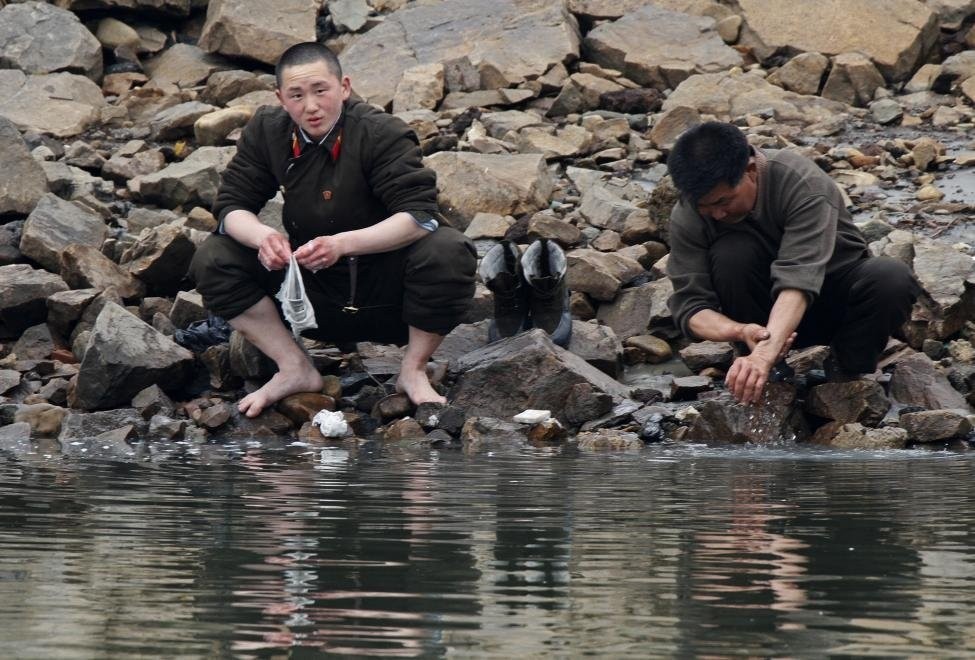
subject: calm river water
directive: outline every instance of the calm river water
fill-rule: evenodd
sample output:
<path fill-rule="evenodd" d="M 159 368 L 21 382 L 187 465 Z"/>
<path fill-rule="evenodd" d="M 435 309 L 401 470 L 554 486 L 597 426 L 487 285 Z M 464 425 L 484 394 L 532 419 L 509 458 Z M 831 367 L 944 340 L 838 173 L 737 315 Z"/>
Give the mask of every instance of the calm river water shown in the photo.
<path fill-rule="evenodd" d="M 975 656 L 975 453 L 943 451 L 842 452 L 792 448 L 715 448 L 660 444 L 635 453 L 581 454 L 570 448 L 483 447 L 475 452 L 397 446 L 330 449 L 254 445 L 174 447 L 128 462 L 31 455 L 0 458 L 0 655 L 5 658 L 309 658 L 325 656 L 454 657 L 660 657 Z"/>

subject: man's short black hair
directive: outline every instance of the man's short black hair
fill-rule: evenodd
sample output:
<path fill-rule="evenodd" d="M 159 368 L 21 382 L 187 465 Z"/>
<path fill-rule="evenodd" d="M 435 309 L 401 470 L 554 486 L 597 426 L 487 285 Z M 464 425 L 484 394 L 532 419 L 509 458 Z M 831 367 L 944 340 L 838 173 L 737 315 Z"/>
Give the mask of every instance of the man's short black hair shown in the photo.
<path fill-rule="evenodd" d="M 316 42 L 302 42 L 289 47 L 279 58 L 275 68 L 276 84 L 279 90 L 282 85 L 283 72 L 285 68 L 317 62 L 324 62 L 329 70 L 333 74 L 340 80 L 342 79 L 342 70 L 337 56 L 324 45 Z"/>
<path fill-rule="evenodd" d="M 703 123 L 685 131 L 677 140 L 668 158 L 668 170 L 675 186 L 689 203 L 696 203 L 717 186 L 721 184 L 736 186 L 745 174 L 751 155 L 750 145 L 741 130 L 732 124 L 711 121 Z"/>

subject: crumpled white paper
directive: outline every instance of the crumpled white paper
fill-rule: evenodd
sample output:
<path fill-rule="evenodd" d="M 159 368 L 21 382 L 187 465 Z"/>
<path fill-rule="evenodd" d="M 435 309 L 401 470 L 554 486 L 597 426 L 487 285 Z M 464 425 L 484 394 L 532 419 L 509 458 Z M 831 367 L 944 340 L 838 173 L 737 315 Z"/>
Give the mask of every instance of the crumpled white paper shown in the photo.
<path fill-rule="evenodd" d="M 342 412 L 336 411 L 331 411 L 323 409 L 316 414 L 312 420 L 312 426 L 318 426 L 321 433 L 324 437 L 332 438 L 345 436 L 349 430 L 348 425 Z"/>

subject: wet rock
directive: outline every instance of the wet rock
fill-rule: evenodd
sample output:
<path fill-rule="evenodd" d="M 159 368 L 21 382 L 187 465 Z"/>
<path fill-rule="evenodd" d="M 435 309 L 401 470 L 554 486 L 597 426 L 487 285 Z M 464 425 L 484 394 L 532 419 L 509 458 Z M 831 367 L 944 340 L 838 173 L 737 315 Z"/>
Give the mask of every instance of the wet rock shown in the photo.
<path fill-rule="evenodd" d="M 877 382 L 865 379 L 839 383 L 827 383 L 812 388 L 807 396 L 806 411 L 825 419 L 837 421 L 842 424 L 854 422 L 858 422 L 871 427 L 876 426 L 883 420 L 890 406 L 890 402 L 885 395 L 883 389 Z"/>
<path fill-rule="evenodd" d="M 406 395 L 401 393 L 396 393 L 384 397 L 378 401 L 374 405 L 370 414 L 381 421 L 384 422 L 394 419 L 404 417 L 412 412 L 414 407 L 412 403 Z"/>
<path fill-rule="evenodd" d="M 426 437 L 426 433 L 417 421 L 411 418 L 403 418 L 392 422 L 385 430 L 383 436 L 385 441 L 390 442 L 408 439 L 416 439 Z"/>
<path fill-rule="evenodd" d="M 699 414 L 693 417 L 684 439 L 693 441 L 765 444 L 782 440 L 803 437 L 805 432 L 800 416 L 794 406 L 795 391 L 792 386 L 781 383 L 774 383 L 766 386 L 765 398 L 760 406 L 738 404 L 728 395 L 694 403 Z"/>
<path fill-rule="evenodd" d="M 597 316 L 598 320 L 611 327 L 620 339 L 624 340 L 636 335 L 645 334 L 649 329 L 661 324 L 668 324 L 672 317 L 666 301 L 673 292 L 673 286 L 668 277 L 650 283 L 622 290 L 614 302 L 600 306 Z"/>
<path fill-rule="evenodd" d="M 60 277 L 42 270 L 36 270 L 25 264 L 15 264 L 0 267 L 0 338 L 17 336 L 26 328 L 45 321 L 47 315 L 46 298 L 58 292 L 65 291 L 69 288 Z"/>
<path fill-rule="evenodd" d="M 542 445 L 562 442 L 568 438 L 568 432 L 557 419 L 552 418 L 533 425 L 528 430 L 526 434 L 527 439 L 531 444 Z"/>
<path fill-rule="evenodd" d="M 233 418 L 235 410 L 233 406 L 225 402 L 219 402 L 204 408 L 195 410 L 192 415 L 194 422 L 198 425 L 211 431 L 217 430 L 225 425 Z"/>
<path fill-rule="evenodd" d="M 34 160 L 15 125 L 0 115 L 0 160 L 4 167 L 4 175 L 0 180 L 0 216 L 10 213 L 27 214 L 31 212 L 48 189 L 47 181 L 41 166 Z"/>
<path fill-rule="evenodd" d="M 924 443 L 935 442 L 941 442 L 953 439 L 966 437 L 972 430 L 972 425 L 968 417 L 968 411 L 946 410 L 930 410 L 918 412 L 901 414 L 899 420 L 901 427 L 906 430 L 912 441 Z"/>
<path fill-rule="evenodd" d="M 698 73 L 710 73 L 729 69 L 742 64 L 741 54 L 726 45 L 715 30 L 715 20 L 704 17 L 690 17 L 686 14 L 666 10 L 651 4 L 635 11 L 627 13 L 617 20 L 600 24 L 588 33 L 583 42 L 590 60 L 602 66 L 622 71 L 625 76 L 643 86 L 661 89 L 674 88 L 689 76 Z"/>
<path fill-rule="evenodd" d="M 170 208 L 192 204 L 210 207 L 215 200 L 221 174 L 233 156 L 234 147 L 201 147 L 192 153 L 186 160 L 174 163 L 159 171 L 137 178 L 130 182 L 130 186 L 134 183 L 142 199 L 147 202 L 154 203 Z"/>
<path fill-rule="evenodd" d="M 782 0 L 743 0 L 739 3 L 745 23 L 740 42 L 754 49 L 757 59 L 764 60 L 778 50 L 816 52 L 827 55 L 860 52 L 868 56 L 888 79 L 898 81 L 907 79 L 920 64 L 924 62 L 937 41 L 938 33 L 937 17 L 921 3 L 913 0 L 829 0 L 814 7 Z"/>
<path fill-rule="evenodd" d="M 841 54 L 834 57 L 831 71 L 822 92 L 823 97 L 851 105 L 863 107 L 873 100 L 877 89 L 884 87 L 885 82 L 883 77 L 868 57 L 858 52 Z"/>
<path fill-rule="evenodd" d="M 626 450 L 637 450 L 644 446 L 637 433 L 613 429 L 603 429 L 605 430 L 581 432 L 575 437 L 579 449 L 587 451 Z"/>
<path fill-rule="evenodd" d="M 196 249 L 194 244 L 179 227 L 172 225 L 163 225 L 144 232 L 140 237 L 137 243 L 123 253 L 120 261 L 125 269 L 140 280 L 152 286 L 174 288 L 186 273 Z"/>
<path fill-rule="evenodd" d="M 72 244 L 65 248 L 61 254 L 60 272 L 66 283 L 74 289 L 81 290 L 115 288 L 123 299 L 131 299 L 143 296 L 146 290 L 143 284 L 108 258 L 96 247 L 90 245 Z"/>
<path fill-rule="evenodd" d="M 206 20 L 198 44 L 207 51 L 233 57 L 243 56 L 273 65 L 282 53 L 289 47 L 300 42 L 315 41 L 315 22 L 320 3 L 310 0 L 285 0 L 281 2 L 269 3 L 258 0 L 210 0 Z"/>
<path fill-rule="evenodd" d="M 75 14 L 46 3 L 29 1 L 0 8 L 0 64 L 7 68 L 18 69 L 30 74 L 42 74 L 64 71 L 81 74 L 96 79 L 102 76 L 102 56 L 100 43 L 82 24 Z"/>
<path fill-rule="evenodd" d="M 130 404 L 132 408 L 138 410 L 143 419 L 147 420 L 158 415 L 172 416 L 175 412 L 176 407 L 174 403 L 158 385 L 153 384 L 139 392 L 134 396 Z"/>
<path fill-rule="evenodd" d="M 180 438 L 184 435 L 187 423 L 185 420 L 174 419 L 165 415 L 155 415 L 150 418 L 147 434 L 147 438 L 151 440 L 153 439 L 172 440 Z"/>
<path fill-rule="evenodd" d="M 466 228 L 472 218 L 480 212 L 515 216 L 535 212 L 546 206 L 552 193 L 554 182 L 546 167 L 544 156 L 531 154 L 517 155 L 494 155 L 465 152 L 440 152 L 424 159 L 425 164 L 436 172 L 439 192 L 438 199 L 442 211 L 462 228 Z"/>
<path fill-rule="evenodd" d="M 99 86 L 86 77 L 69 73 L 58 73 L 42 75 L 25 75 L 21 70 L 0 70 L 0 116 L 5 117 L 22 130 L 31 130 L 60 137 L 69 137 L 84 132 L 99 120 L 101 109 L 107 105 Z"/>
<path fill-rule="evenodd" d="M 947 409 L 967 409 L 967 404 L 962 394 L 952 388 L 946 377 L 937 371 L 933 362 L 924 354 L 916 353 L 897 361 L 889 386 L 890 398 L 905 405 L 917 405 L 930 410 Z"/>
<path fill-rule="evenodd" d="M 415 418 L 426 429 L 441 429 L 453 437 L 458 437 L 467 419 L 466 411 L 458 406 L 435 404 L 422 404 L 417 407 Z"/>
<path fill-rule="evenodd" d="M 239 413 L 234 406 L 230 406 L 232 418 L 225 426 L 221 427 L 219 437 L 224 440 L 235 441 L 253 439 L 253 438 L 264 439 L 287 435 L 292 431 L 293 426 L 290 419 L 273 409 L 265 409 L 261 414 L 254 418 L 249 418 Z"/>
<path fill-rule="evenodd" d="M 731 365 L 734 358 L 734 350 L 731 344 L 724 342 L 705 341 L 692 343 L 678 352 L 688 369 L 696 373 L 706 368 L 713 367 L 726 371 Z"/>
<path fill-rule="evenodd" d="M 0 427 L 0 451 L 20 455 L 29 453 L 32 449 L 32 445 L 30 441 L 31 435 L 31 428 L 29 424 L 24 422 L 20 422 Z"/>
<path fill-rule="evenodd" d="M 568 350 L 609 376 L 615 379 L 622 375 L 622 367 L 621 363 L 622 347 L 618 338 L 610 327 L 596 323 L 576 321 L 572 322 L 572 335 L 568 346 Z"/>
<path fill-rule="evenodd" d="M 133 433 L 140 435 L 147 429 L 147 423 L 136 410 L 129 408 L 120 408 L 115 410 L 96 412 L 86 412 L 68 411 L 64 416 L 58 436 L 58 440 L 63 449 L 75 443 L 80 443 L 82 447 L 88 441 L 104 433 L 127 427 L 131 427 Z"/>
<path fill-rule="evenodd" d="M 596 391 L 590 383 L 578 383 L 569 389 L 564 411 L 564 416 L 567 423 L 573 426 L 577 426 L 590 421 L 598 419 L 609 413 L 613 408 L 613 398 L 607 393 Z"/>
<path fill-rule="evenodd" d="M 13 423 L 26 423 L 30 425 L 32 438 L 50 438 L 57 437 L 61 432 L 63 421 L 68 411 L 64 408 L 46 403 L 35 404 L 18 406 L 13 418 Z"/>
<path fill-rule="evenodd" d="M 20 245 L 20 252 L 35 261 L 51 272 L 58 273 L 60 269 L 61 252 L 70 245 L 79 244 L 99 248 L 107 235 L 107 228 L 102 218 L 86 211 L 77 205 L 62 199 L 49 192 L 42 197 L 24 225 Z"/>
<path fill-rule="evenodd" d="M 178 388 L 187 376 L 193 362 L 193 355 L 118 305 L 108 302 L 99 314 L 86 348 L 71 406 L 89 410 L 108 407 L 129 402 L 135 394 L 152 384 L 162 384 L 171 389 Z"/>
<path fill-rule="evenodd" d="M 857 423 L 841 424 L 834 422 L 820 428 L 810 440 L 812 444 L 823 445 L 838 449 L 869 450 L 901 449 L 906 446 L 908 439 L 908 432 L 904 429 L 892 427 L 874 428 L 869 428 Z"/>
<path fill-rule="evenodd" d="M 435 5 L 411 6 L 387 15 L 385 21 L 356 39 L 342 54 L 344 68 L 356 72 L 356 92 L 368 101 L 383 106 L 389 104 L 404 72 L 418 65 L 457 59 L 467 57 L 480 75 L 482 90 L 514 87 L 529 79 L 541 76 L 555 64 L 565 62 L 579 54 L 579 37 L 577 24 L 561 3 L 533 0 L 522 2 L 500 0 L 489 5 L 471 0 L 446 0 Z M 523 47 L 531 42 L 532 48 Z"/>
<path fill-rule="evenodd" d="M 554 345 L 544 331 L 532 330 L 472 352 L 459 359 L 456 369 L 459 374 L 449 396 L 453 404 L 463 408 L 471 415 L 483 415 L 506 418 L 528 409 L 550 409 L 554 417 L 563 417 L 566 398 L 570 389 L 578 383 L 588 382 L 597 390 L 618 398 L 626 397 L 626 388 L 577 356 Z"/>

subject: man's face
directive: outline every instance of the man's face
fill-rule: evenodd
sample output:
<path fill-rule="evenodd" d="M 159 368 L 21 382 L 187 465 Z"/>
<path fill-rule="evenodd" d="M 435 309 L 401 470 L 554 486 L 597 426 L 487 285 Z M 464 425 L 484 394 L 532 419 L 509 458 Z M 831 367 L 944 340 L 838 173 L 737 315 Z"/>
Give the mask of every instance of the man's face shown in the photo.
<path fill-rule="evenodd" d="M 722 182 L 697 201 L 697 210 L 701 216 L 720 222 L 731 224 L 737 223 L 744 219 L 754 208 L 757 196 L 757 167 L 753 158 L 749 163 L 743 176 L 737 185 L 731 186 Z"/>
<path fill-rule="evenodd" d="M 277 97 L 294 122 L 312 139 L 320 139 L 329 131 L 341 114 L 343 102 L 350 97 L 351 87 L 348 75 L 339 80 L 323 60 L 310 63 L 290 66 L 283 69 L 281 87 L 276 91 Z"/>

